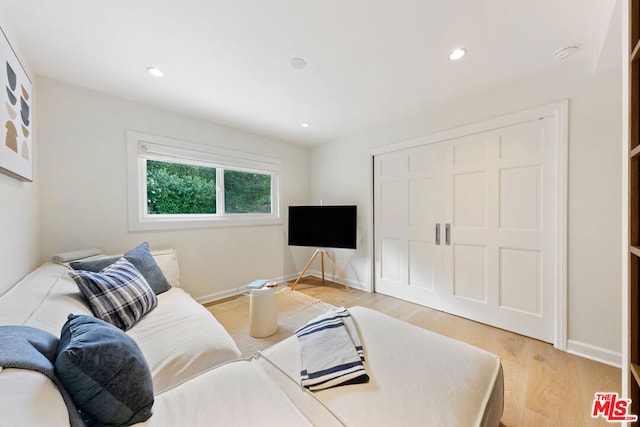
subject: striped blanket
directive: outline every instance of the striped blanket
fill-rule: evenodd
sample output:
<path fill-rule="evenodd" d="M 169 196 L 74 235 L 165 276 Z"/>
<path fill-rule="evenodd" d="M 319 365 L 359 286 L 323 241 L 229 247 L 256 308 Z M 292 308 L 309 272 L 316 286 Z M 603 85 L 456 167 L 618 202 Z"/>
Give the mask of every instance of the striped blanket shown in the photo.
<path fill-rule="evenodd" d="M 331 311 L 312 320 L 304 326 L 295 331 L 300 344 L 302 360 L 301 371 L 301 385 L 313 391 L 343 385 L 369 382 L 369 378 L 364 365 L 364 354 L 357 330 L 349 312 L 344 307 L 335 311 Z"/>

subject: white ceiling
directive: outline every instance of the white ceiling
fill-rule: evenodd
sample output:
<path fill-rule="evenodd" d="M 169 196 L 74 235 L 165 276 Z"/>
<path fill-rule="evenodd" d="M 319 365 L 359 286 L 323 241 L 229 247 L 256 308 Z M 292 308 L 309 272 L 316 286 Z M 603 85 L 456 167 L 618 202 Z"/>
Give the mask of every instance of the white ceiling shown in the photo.
<path fill-rule="evenodd" d="M 308 145 L 337 139 L 478 91 L 582 59 L 596 70 L 616 66 L 620 59 L 614 34 L 619 34 L 619 20 L 614 13 L 616 0 L 286 0 L 117 0 L 99 1 L 77 0 L 0 0 L 1 19 L 30 68 L 41 75 L 280 139 Z M 577 54 L 561 62 L 554 58 L 554 51 L 576 42 L 581 46 Z M 448 61 L 449 50 L 461 46 L 469 50 L 467 56 L 457 62 Z M 146 74 L 147 66 L 161 67 L 167 75 L 159 79 Z M 305 59 L 307 66 L 298 71 L 289 64 L 295 56 Z M 304 122 L 312 124 L 307 130 L 299 125 Z"/>

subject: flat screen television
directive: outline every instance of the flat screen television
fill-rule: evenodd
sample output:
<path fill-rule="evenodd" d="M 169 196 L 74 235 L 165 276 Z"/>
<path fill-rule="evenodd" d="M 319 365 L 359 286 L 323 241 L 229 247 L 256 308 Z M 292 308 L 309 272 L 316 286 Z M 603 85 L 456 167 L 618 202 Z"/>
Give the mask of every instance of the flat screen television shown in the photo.
<path fill-rule="evenodd" d="M 289 246 L 305 246 L 321 248 L 337 248 L 356 249 L 357 211 L 357 205 L 324 205 L 322 206 L 289 206 L 288 241 Z"/>

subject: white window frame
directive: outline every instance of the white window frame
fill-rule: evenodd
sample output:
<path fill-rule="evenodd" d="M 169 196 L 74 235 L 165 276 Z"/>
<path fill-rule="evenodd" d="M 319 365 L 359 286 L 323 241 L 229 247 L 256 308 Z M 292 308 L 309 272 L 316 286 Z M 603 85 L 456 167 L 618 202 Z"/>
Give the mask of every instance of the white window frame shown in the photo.
<path fill-rule="evenodd" d="M 280 179 L 282 168 L 282 161 L 274 158 L 234 151 L 206 145 L 132 131 L 127 131 L 128 208 L 128 231 L 165 230 L 230 226 L 248 226 L 282 224 L 280 200 Z M 216 168 L 216 214 L 147 214 L 147 175 L 146 160 L 178 163 Z M 224 194 L 224 169 L 244 172 L 271 175 L 271 213 L 225 213 Z"/>

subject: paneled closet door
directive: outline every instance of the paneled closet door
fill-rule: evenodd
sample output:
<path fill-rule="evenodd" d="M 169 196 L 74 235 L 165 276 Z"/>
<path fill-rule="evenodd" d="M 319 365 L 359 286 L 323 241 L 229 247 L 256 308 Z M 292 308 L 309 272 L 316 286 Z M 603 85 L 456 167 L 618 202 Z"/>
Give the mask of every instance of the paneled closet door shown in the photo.
<path fill-rule="evenodd" d="M 448 288 L 449 302 L 441 308 L 453 313 L 549 342 L 554 342 L 555 246 L 554 217 L 557 203 L 555 199 L 554 140 L 552 118 L 545 118 L 444 142 L 444 221 L 451 224 L 451 242 L 445 249 L 442 279 Z"/>
<path fill-rule="evenodd" d="M 546 341 L 554 343 L 555 327 L 556 248 L 557 240 L 556 220 L 558 179 L 555 163 L 557 153 L 554 117 L 547 117 L 471 135 L 378 155 L 374 159 L 374 227 L 375 287 L 376 291 Z"/>
<path fill-rule="evenodd" d="M 433 297 L 441 283 L 442 259 L 442 247 L 444 243 L 444 227 L 441 223 L 442 213 L 442 145 L 438 143 L 379 155 L 374 158 L 375 186 L 374 190 L 375 230 L 374 250 L 375 256 L 375 283 L 377 291 L 413 301 Z"/>

